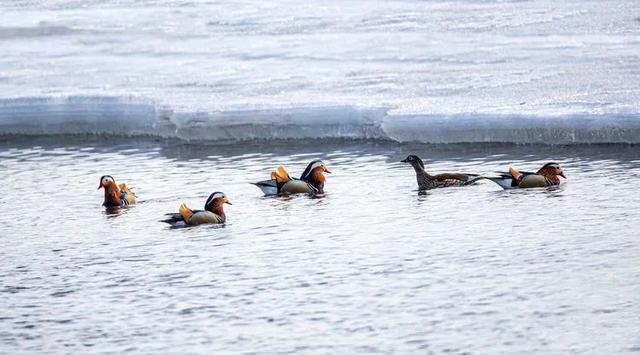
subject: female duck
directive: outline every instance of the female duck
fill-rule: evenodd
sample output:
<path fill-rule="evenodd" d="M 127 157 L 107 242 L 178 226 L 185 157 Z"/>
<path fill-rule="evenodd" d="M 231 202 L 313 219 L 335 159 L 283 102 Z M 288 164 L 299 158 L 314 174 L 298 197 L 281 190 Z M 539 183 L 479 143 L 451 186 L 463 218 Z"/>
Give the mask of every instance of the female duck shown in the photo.
<path fill-rule="evenodd" d="M 535 173 L 529 172 L 521 172 L 514 168 L 510 167 L 509 169 L 509 173 L 504 173 L 497 177 L 485 177 L 505 189 L 522 188 L 549 187 L 561 185 L 559 177 L 567 178 L 558 163 L 551 162 L 546 164 Z"/>
<path fill-rule="evenodd" d="M 479 176 L 474 174 L 446 173 L 434 175 L 431 175 L 424 170 L 424 164 L 422 160 L 415 155 L 410 155 L 400 162 L 409 163 L 413 166 L 416 173 L 416 177 L 419 189 L 420 190 L 426 190 L 430 189 L 454 186 L 462 186 L 470 184 L 476 181 Z"/>
<path fill-rule="evenodd" d="M 318 160 L 313 160 L 306 168 L 299 179 L 294 179 L 290 177 L 284 167 L 280 166 L 271 173 L 271 179 L 254 183 L 252 183 L 261 189 L 265 195 L 292 194 L 301 193 L 305 193 L 313 195 L 319 195 L 324 194 L 324 186 L 326 179 L 323 173 L 331 173 L 322 161 Z"/>
<path fill-rule="evenodd" d="M 135 194 L 123 183 L 117 185 L 113 177 L 109 175 L 105 175 L 100 178 L 100 182 L 98 189 L 104 188 L 104 199 L 103 206 L 111 208 L 116 207 L 127 206 L 136 204 Z"/>
<path fill-rule="evenodd" d="M 166 214 L 171 217 L 161 222 L 170 223 L 168 224 L 176 225 L 182 222 L 189 226 L 194 226 L 202 224 L 223 224 L 226 220 L 226 216 L 223 207 L 224 203 L 231 205 L 231 203 L 223 192 L 214 192 L 208 197 L 203 210 L 193 210 L 189 208 L 183 203 L 179 208 L 179 213 L 174 213 Z"/>

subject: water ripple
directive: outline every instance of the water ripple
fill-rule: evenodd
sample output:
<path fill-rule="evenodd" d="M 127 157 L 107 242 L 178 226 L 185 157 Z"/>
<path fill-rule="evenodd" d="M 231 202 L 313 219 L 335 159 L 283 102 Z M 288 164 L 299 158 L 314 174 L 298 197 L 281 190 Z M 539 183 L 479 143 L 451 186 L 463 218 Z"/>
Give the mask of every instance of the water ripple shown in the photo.
<path fill-rule="evenodd" d="M 40 138 L 32 142 L 0 143 L 0 164 L 12 173 L 4 176 L 0 203 L 8 207 L 0 217 L 1 238 L 4 250 L 0 255 L 0 293 L 6 309 L 0 320 L 1 352 L 86 352 L 92 349 L 114 352 L 219 352 L 250 353 L 260 349 L 270 353 L 443 352 L 628 352 L 637 334 L 638 292 L 640 280 L 636 271 L 640 246 L 635 234 L 640 218 L 638 195 L 640 168 L 637 147 L 595 146 L 553 148 L 530 146 L 440 146 L 328 142 L 320 148 L 315 144 L 274 143 L 268 147 L 251 143 L 241 146 L 186 146 L 172 143 L 82 141 L 61 143 Z M 412 168 L 397 162 L 411 152 L 425 157 L 431 172 L 460 171 L 491 173 L 511 165 L 533 170 L 552 156 L 561 163 L 570 179 L 556 190 L 503 191 L 488 182 L 469 187 L 417 193 Z M 326 198 L 265 198 L 249 182 L 264 179 L 275 165 L 285 164 L 294 177 L 301 173 L 310 159 L 322 158 L 334 173 L 328 177 Z M 175 212 L 182 201 L 199 208 L 212 190 L 224 190 L 235 204 L 226 208 L 230 220 L 224 228 L 205 227 L 172 229 L 157 221 L 166 213 Z M 96 182 L 104 173 L 135 187 L 142 203 L 114 214 L 105 214 Z"/>

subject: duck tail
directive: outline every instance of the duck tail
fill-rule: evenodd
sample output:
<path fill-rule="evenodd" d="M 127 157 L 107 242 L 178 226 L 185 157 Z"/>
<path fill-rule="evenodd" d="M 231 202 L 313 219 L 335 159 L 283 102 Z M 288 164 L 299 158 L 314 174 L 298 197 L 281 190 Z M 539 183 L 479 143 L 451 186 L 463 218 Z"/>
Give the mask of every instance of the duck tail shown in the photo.
<path fill-rule="evenodd" d="M 256 186 L 261 189 L 264 194 L 267 195 L 276 195 L 278 192 L 278 185 L 275 179 L 274 179 L 262 181 L 255 183 L 251 183 L 251 184 Z"/>
<path fill-rule="evenodd" d="M 514 179 L 510 176 L 502 176 L 498 177 L 483 177 L 481 178 L 489 180 L 495 183 L 504 189 L 511 189 L 514 187 L 513 184 Z"/>
<path fill-rule="evenodd" d="M 193 215 L 193 211 L 186 206 L 186 204 L 182 203 L 179 209 L 179 214 L 185 222 L 185 223 L 189 221 Z"/>
<path fill-rule="evenodd" d="M 471 185 L 476 183 L 484 179 L 489 179 L 489 178 L 482 176 L 469 176 L 469 179 L 463 184 L 466 185 Z"/>
<path fill-rule="evenodd" d="M 179 222 L 183 222 L 183 220 L 182 216 L 178 213 L 170 213 L 166 214 L 166 216 L 170 217 L 159 221 L 162 222 L 174 225 L 175 224 Z"/>

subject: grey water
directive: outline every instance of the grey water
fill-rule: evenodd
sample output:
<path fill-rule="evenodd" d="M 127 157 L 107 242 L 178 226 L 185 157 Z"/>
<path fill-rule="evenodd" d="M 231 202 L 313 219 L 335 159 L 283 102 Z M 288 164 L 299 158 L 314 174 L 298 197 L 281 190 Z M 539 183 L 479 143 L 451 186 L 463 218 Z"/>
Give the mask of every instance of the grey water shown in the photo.
<path fill-rule="evenodd" d="M 471 145 L 418 145 L 354 141 L 252 142 L 223 145 L 192 144 L 154 139 L 133 140 L 102 137 L 4 137 L 0 142 L 0 303 L 0 353 L 328 353 L 463 353 L 500 354 L 631 353 L 640 351 L 640 200 L 640 147 L 625 145 L 553 146 L 485 144 Z M 463 172 L 489 174 L 514 166 L 531 171 L 548 161 L 558 161 L 568 177 L 559 188 L 504 191 L 488 180 L 473 186 L 418 192 L 412 168 L 399 162 L 410 153 L 423 157 L 429 172 Z M 322 159 L 333 173 L 328 178 L 325 197 L 265 197 L 250 182 L 264 179 L 280 163 L 297 177 L 311 159 Z M 184 203 L 199 209 L 212 191 L 224 191 L 234 205 L 227 207 L 227 225 L 174 229 L 158 221 Z M 107 173 L 135 188 L 139 205 L 113 213 L 101 208 L 102 192 L 96 190 L 100 176 Z"/>

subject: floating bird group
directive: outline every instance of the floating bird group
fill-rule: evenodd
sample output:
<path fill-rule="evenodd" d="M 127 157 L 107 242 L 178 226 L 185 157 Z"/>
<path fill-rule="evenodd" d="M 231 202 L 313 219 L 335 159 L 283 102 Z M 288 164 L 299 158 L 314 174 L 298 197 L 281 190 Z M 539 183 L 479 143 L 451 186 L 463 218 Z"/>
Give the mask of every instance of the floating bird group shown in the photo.
<path fill-rule="evenodd" d="M 444 173 L 432 175 L 427 172 L 423 161 L 417 155 L 410 155 L 400 162 L 411 164 L 414 169 L 419 191 L 456 186 L 467 186 L 486 179 L 494 182 L 504 189 L 552 187 L 561 185 L 559 177 L 567 179 L 559 164 L 553 162 L 547 163 L 536 172 L 523 172 L 511 167 L 507 173 L 501 173 L 497 176 L 484 176 L 476 174 L 458 173 Z M 279 166 L 272 172 L 269 180 L 260 181 L 252 184 L 260 188 L 265 195 L 277 195 L 308 194 L 314 196 L 323 196 L 326 179 L 324 173 L 331 173 L 323 162 L 319 160 L 313 160 L 306 168 L 298 179 L 292 178 L 283 166 Z M 213 192 L 206 201 L 203 210 L 192 210 L 184 203 L 179 206 L 178 213 L 167 213 L 168 218 L 161 221 L 176 226 L 194 226 L 204 224 L 224 224 L 226 220 L 223 204 L 232 204 L 223 192 Z M 109 208 L 130 206 L 136 204 L 136 196 L 125 183 L 117 184 L 112 176 L 106 174 L 100 178 L 98 189 L 104 188 L 104 199 L 103 206 Z"/>
<path fill-rule="evenodd" d="M 567 179 L 558 163 L 547 163 L 535 173 L 529 172 L 521 172 L 511 166 L 508 173 L 501 173 L 496 177 L 481 176 L 476 174 L 446 173 L 431 175 L 425 171 L 424 164 L 420 158 L 414 155 L 410 155 L 400 162 L 412 164 L 415 171 L 419 190 L 426 190 L 445 187 L 456 186 L 463 186 L 473 184 L 481 180 L 486 179 L 493 181 L 504 189 L 525 188 L 551 187 L 560 185 L 560 176 Z"/>

